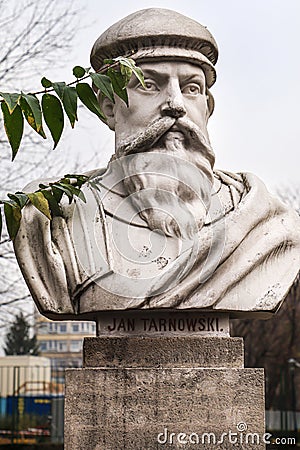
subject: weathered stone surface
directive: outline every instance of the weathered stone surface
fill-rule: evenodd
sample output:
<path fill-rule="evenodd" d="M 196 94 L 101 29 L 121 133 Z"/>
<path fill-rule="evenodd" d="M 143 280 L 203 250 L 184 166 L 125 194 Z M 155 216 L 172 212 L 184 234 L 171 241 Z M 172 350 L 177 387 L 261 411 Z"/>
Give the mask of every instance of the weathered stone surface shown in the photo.
<path fill-rule="evenodd" d="M 199 448 L 206 449 L 265 449 L 263 442 L 258 445 L 240 443 L 236 445 L 225 435 L 223 443 L 215 444 L 213 435 L 203 437 L 203 433 L 214 433 L 216 441 L 220 440 L 223 433 L 238 433 L 230 438 L 245 441 L 247 433 L 258 433 L 261 439 L 264 432 L 264 422 L 263 369 L 256 369 L 152 368 L 139 368 L 121 369 L 100 368 L 70 369 L 66 374 L 65 450 L 148 450 L 169 448 L 176 449 L 182 448 L 191 449 Z M 186 444 L 179 443 L 178 439 L 188 440 Z M 202 447 L 195 445 L 197 436 Z M 243 432 L 243 423 L 248 430 Z"/>
<path fill-rule="evenodd" d="M 228 367 L 243 368 L 243 342 L 242 338 L 219 337 L 201 337 L 189 336 L 182 337 L 178 336 L 154 337 L 134 337 L 97 337 L 85 338 L 84 343 L 84 367 L 151 367 L 149 368 L 158 367 Z"/>
<path fill-rule="evenodd" d="M 164 337 L 132 336 L 129 337 L 108 337 L 86 338 L 84 344 L 84 369 L 68 369 L 66 377 L 65 418 L 65 450 L 148 450 L 169 448 L 176 449 L 182 448 L 223 449 L 263 449 L 264 421 L 264 378 L 262 369 L 243 369 L 243 339 L 217 336 L 168 336 Z M 234 446 L 237 439 L 239 444 Z M 251 445 L 254 438 L 255 445 Z"/>

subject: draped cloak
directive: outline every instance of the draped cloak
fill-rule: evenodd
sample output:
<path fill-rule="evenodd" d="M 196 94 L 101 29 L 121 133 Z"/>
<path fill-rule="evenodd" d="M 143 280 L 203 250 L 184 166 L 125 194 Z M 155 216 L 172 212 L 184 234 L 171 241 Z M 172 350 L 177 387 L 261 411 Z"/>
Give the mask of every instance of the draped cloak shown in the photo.
<path fill-rule="evenodd" d="M 300 263 L 300 220 L 295 212 L 269 193 L 264 185 L 256 176 L 247 173 L 237 174 L 215 171 L 216 184 L 205 226 L 192 238 L 187 240 L 164 236 L 148 229 L 146 222 L 137 215 L 122 189 L 108 189 L 101 171 L 98 176 L 98 186 L 87 184 L 83 189 L 88 203 L 77 201 L 71 205 L 63 204 L 63 217 L 54 217 L 51 222 L 31 204 L 25 207 L 19 231 L 14 243 L 15 250 L 21 270 L 32 295 L 40 311 L 51 319 L 93 318 L 102 311 L 136 309 L 178 309 L 226 312 L 232 316 L 257 314 L 261 317 L 267 316 L 278 309 L 299 271 Z M 33 190 L 32 184 L 26 190 Z"/>

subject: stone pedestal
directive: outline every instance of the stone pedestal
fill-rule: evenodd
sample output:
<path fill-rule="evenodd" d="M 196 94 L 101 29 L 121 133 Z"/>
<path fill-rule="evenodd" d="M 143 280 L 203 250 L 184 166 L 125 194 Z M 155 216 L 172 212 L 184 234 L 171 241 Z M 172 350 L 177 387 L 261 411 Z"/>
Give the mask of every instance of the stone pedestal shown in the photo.
<path fill-rule="evenodd" d="M 243 339 L 220 335 L 165 335 L 153 337 L 146 335 L 106 336 L 84 339 L 84 369 L 69 369 L 66 375 L 65 442 L 65 450 L 148 450 L 169 448 L 204 449 L 264 449 L 264 378 L 262 369 L 243 368 Z"/>

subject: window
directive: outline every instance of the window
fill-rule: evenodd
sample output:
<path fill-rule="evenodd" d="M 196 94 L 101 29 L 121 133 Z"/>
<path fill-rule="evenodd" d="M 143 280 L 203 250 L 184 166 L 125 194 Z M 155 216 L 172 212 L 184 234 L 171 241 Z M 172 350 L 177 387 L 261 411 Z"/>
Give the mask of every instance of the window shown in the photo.
<path fill-rule="evenodd" d="M 57 344 L 56 346 L 56 350 L 59 352 L 66 352 L 67 350 L 67 341 L 57 341 L 56 344 Z"/>
<path fill-rule="evenodd" d="M 75 322 L 77 323 L 72 323 L 71 328 L 73 333 L 87 334 L 91 334 L 94 333 L 96 328 L 95 323 L 91 322 Z"/>
<path fill-rule="evenodd" d="M 49 323 L 49 333 L 56 333 L 57 329 L 57 324 L 55 323 Z"/>
<path fill-rule="evenodd" d="M 70 348 L 71 352 L 77 352 L 81 351 L 82 347 L 82 340 L 72 340 L 70 343 Z"/>
<path fill-rule="evenodd" d="M 60 324 L 60 333 L 66 333 L 67 329 L 67 325 L 65 324 Z"/>

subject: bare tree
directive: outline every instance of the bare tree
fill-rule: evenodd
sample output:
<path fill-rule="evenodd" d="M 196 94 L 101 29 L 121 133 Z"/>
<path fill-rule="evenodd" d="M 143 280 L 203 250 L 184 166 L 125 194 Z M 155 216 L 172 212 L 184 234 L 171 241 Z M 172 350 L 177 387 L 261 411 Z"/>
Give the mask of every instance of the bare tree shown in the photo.
<path fill-rule="evenodd" d="M 66 57 L 72 45 L 78 25 L 78 13 L 75 9 L 71 0 L 62 1 L 58 0 L 0 0 L 0 87 L 2 91 L 23 90 L 27 91 L 34 90 L 39 85 L 39 81 L 51 64 L 57 67 L 66 61 Z M 1 153 L 1 168 L 0 195 L 8 191 L 22 188 L 25 182 L 32 178 L 32 171 L 36 172 L 38 163 L 45 158 L 46 147 L 50 149 L 48 143 L 44 150 L 43 141 L 29 132 L 24 141 L 22 150 L 12 165 L 9 146 L 6 139 L 2 138 L 0 133 Z M 40 170 L 45 170 L 45 166 Z"/>
<path fill-rule="evenodd" d="M 1 41 L 0 58 L 0 71 L 1 87 L 19 89 L 24 88 L 24 81 L 26 82 L 25 86 L 28 87 L 28 80 L 35 82 L 53 62 L 58 63 L 62 57 L 66 60 L 67 52 L 71 47 L 78 25 L 77 11 L 74 7 L 74 2 L 67 0 L 62 1 L 54 0 L 0 0 L 0 37 Z"/>
<path fill-rule="evenodd" d="M 79 22 L 78 11 L 72 0 L 0 0 L 0 88 L 2 92 L 22 91 L 29 92 L 37 89 L 41 77 L 45 75 L 45 71 L 49 72 L 50 65 L 58 67 L 65 63 L 70 50 L 73 45 Z M 63 173 L 66 158 L 64 152 L 57 153 L 49 152 L 49 142 L 45 146 L 42 140 L 31 133 L 25 134 L 21 151 L 14 162 L 10 161 L 10 149 L 6 139 L 1 138 L 2 131 L 0 137 L 1 152 L 0 157 L 0 196 L 4 197 L 7 192 L 21 190 L 28 181 L 39 177 L 47 171 L 47 175 Z M 30 298 L 28 291 L 23 282 L 8 237 L 4 234 L 0 246 L 0 327 L 4 327 L 13 321 L 16 314 L 27 305 Z"/>

